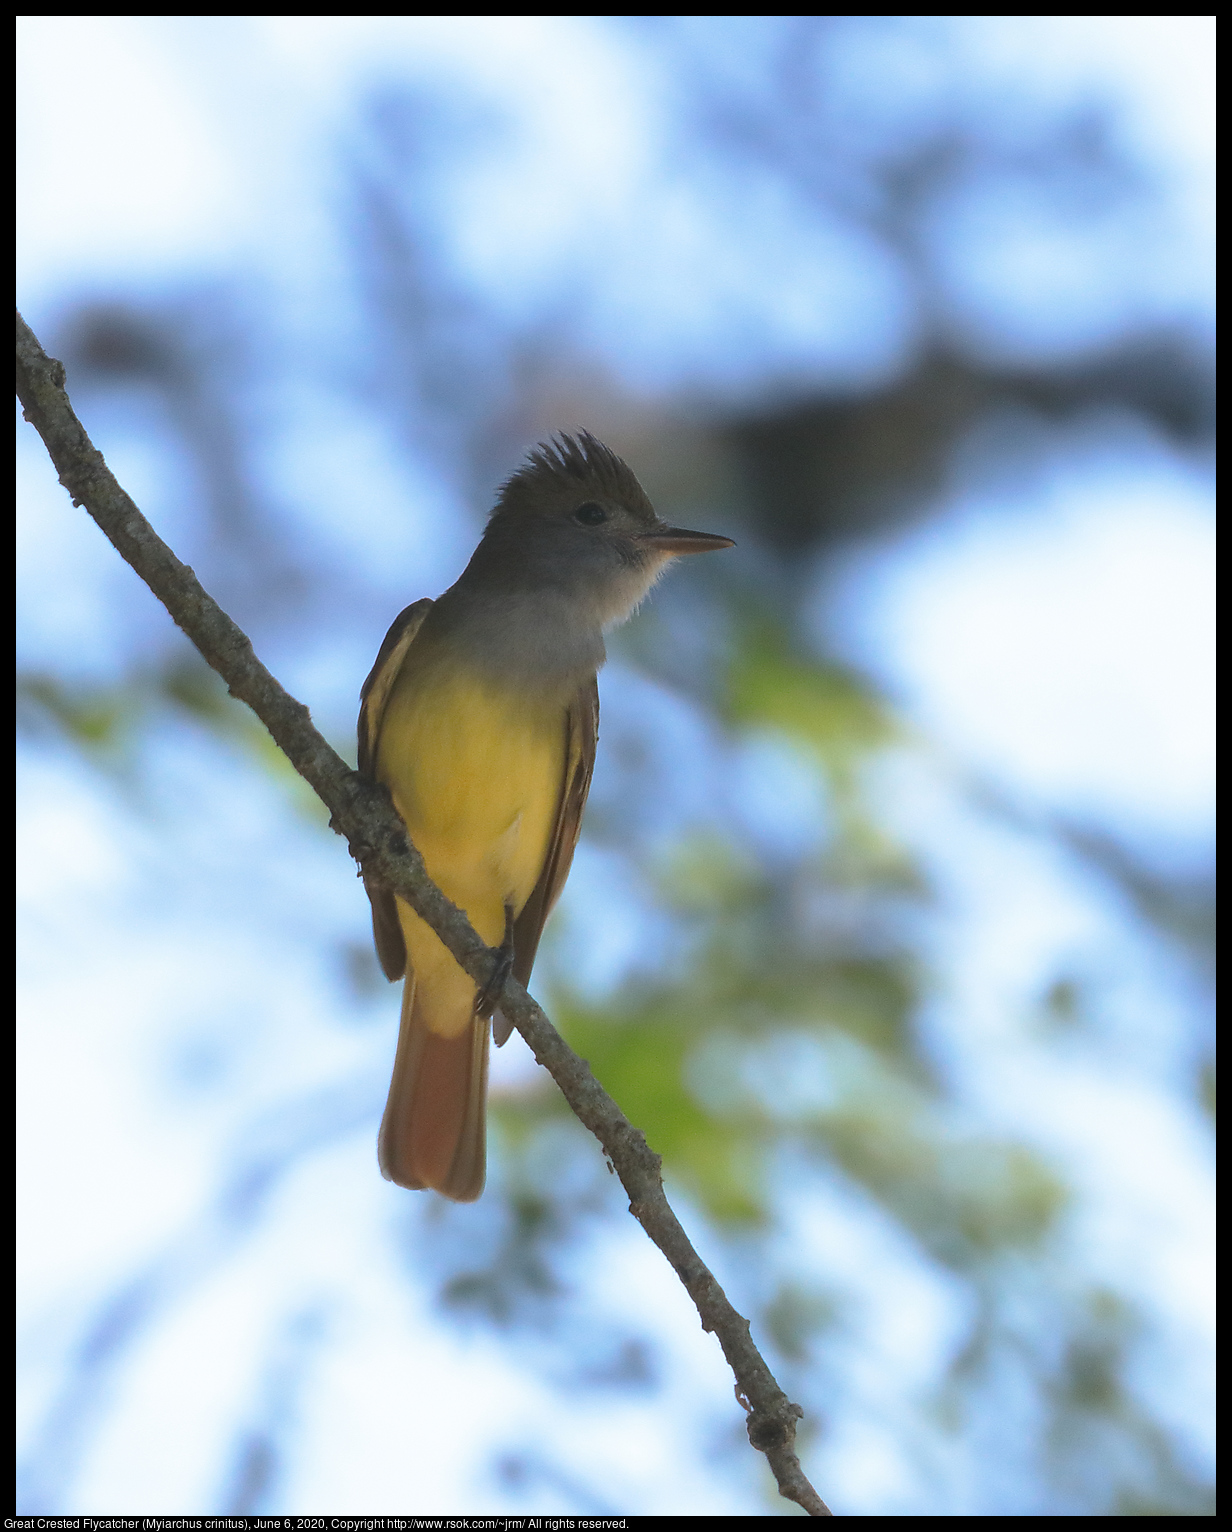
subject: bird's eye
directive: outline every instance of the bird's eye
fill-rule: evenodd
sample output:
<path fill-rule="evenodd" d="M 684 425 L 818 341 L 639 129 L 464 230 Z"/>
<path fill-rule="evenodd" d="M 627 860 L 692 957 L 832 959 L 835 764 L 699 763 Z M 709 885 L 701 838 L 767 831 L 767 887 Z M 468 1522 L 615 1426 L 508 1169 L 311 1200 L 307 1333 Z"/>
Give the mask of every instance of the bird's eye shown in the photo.
<path fill-rule="evenodd" d="M 596 526 L 608 520 L 608 513 L 602 506 L 595 502 L 585 502 L 576 509 L 573 514 L 576 521 L 586 526 Z"/>

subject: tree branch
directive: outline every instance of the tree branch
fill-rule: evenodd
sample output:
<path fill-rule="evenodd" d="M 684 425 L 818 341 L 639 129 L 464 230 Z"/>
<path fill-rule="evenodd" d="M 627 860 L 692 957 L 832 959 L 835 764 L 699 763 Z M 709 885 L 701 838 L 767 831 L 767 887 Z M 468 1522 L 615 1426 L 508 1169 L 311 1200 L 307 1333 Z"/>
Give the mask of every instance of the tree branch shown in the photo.
<path fill-rule="evenodd" d="M 16 345 L 17 389 L 27 419 L 39 433 L 74 504 L 85 507 L 121 555 L 152 590 L 232 694 L 255 712 L 292 764 L 330 810 L 332 827 L 343 835 L 365 874 L 396 892 L 432 927 L 465 971 L 482 987 L 490 978 L 497 959 L 456 906 L 432 883 L 384 789 L 350 769 L 314 727 L 308 709 L 285 691 L 255 655 L 251 642 L 160 538 L 115 479 L 75 415 L 65 390 L 64 365 L 48 357 L 18 312 Z M 752 1340 L 748 1321 L 734 1309 L 716 1279 L 696 1252 L 664 1196 L 660 1160 L 521 985 L 508 978 L 499 1005 L 527 1041 L 538 1062 L 550 1072 L 579 1120 L 598 1138 L 630 1198 L 630 1210 L 673 1267 L 696 1306 L 704 1329 L 715 1334 L 734 1374 L 751 1444 L 765 1454 L 782 1494 L 815 1516 L 831 1514 L 804 1474 L 794 1451 L 795 1426 L 803 1411 L 787 1399 Z"/>

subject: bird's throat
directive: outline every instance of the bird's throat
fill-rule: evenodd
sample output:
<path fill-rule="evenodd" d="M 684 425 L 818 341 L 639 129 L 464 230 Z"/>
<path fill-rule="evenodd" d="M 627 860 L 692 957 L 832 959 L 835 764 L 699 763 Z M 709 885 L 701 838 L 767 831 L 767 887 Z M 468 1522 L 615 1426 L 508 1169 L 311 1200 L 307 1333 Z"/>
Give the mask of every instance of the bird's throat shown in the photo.
<path fill-rule="evenodd" d="M 601 623 L 591 605 L 571 596 L 553 592 L 469 593 L 456 586 L 437 601 L 416 642 L 426 662 L 432 650 L 441 662 L 459 665 L 496 690 L 554 703 L 567 701 L 583 683 L 596 674 L 606 659 Z"/>

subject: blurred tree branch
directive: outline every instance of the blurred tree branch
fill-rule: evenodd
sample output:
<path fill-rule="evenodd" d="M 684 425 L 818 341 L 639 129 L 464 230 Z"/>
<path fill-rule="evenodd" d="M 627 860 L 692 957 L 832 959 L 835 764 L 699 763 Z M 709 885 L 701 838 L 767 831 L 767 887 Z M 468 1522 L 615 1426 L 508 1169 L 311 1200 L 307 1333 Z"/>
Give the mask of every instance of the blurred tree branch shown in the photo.
<path fill-rule="evenodd" d="M 235 697 L 249 705 L 296 769 L 331 812 L 331 826 L 346 837 L 351 853 L 367 875 L 393 889 L 431 925 L 465 971 L 481 985 L 487 982 L 496 959 L 461 912 L 434 886 L 384 790 L 351 770 L 313 726 L 308 709 L 286 692 L 256 656 L 250 641 L 160 538 L 114 478 L 75 415 L 65 390 L 64 365 L 48 356 L 18 312 L 16 346 L 17 388 L 25 417 L 39 433 L 75 506 L 84 506 L 120 554 L 143 579 Z M 523 988 L 510 977 L 500 1004 L 555 1080 L 576 1115 L 598 1139 L 630 1198 L 630 1210 L 676 1271 L 697 1308 L 704 1329 L 716 1335 L 735 1377 L 751 1444 L 766 1455 L 781 1494 L 814 1515 L 832 1514 L 804 1475 L 793 1448 L 800 1407 L 788 1401 L 751 1338 L 749 1322 L 737 1312 L 691 1244 L 664 1195 L 659 1158 Z"/>

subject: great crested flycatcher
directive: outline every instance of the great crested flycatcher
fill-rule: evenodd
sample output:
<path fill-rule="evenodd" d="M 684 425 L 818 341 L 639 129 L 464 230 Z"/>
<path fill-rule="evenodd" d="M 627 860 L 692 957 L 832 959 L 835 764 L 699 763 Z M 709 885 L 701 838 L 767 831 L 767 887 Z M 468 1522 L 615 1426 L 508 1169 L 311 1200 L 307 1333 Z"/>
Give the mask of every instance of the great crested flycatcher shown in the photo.
<path fill-rule="evenodd" d="M 545 920 L 562 891 L 576 846 L 595 756 L 598 716 L 597 672 L 605 660 L 603 630 L 628 618 L 673 557 L 733 546 L 729 538 L 670 527 L 660 520 L 630 468 L 590 433 L 541 444 L 502 487 L 481 541 L 459 580 L 435 602 L 426 598 L 406 608 L 392 624 L 360 695 L 358 770 L 384 783 L 434 882 L 460 907 L 489 946 L 503 946 L 513 974 L 527 984 Z M 405 976 L 397 1051 L 377 1149 L 384 1177 L 412 1190 L 430 1187 L 459 1202 L 477 1199 L 485 1181 L 485 1114 L 490 1004 L 425 922 L 387 889 L 369 885 L 376 950 L 389 980 Z M 498 1046 L 512 1030 L 498 1010 L 492 1020 Z"/>

